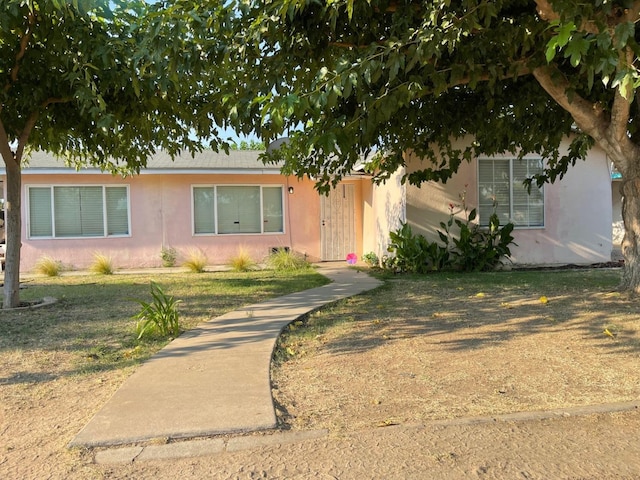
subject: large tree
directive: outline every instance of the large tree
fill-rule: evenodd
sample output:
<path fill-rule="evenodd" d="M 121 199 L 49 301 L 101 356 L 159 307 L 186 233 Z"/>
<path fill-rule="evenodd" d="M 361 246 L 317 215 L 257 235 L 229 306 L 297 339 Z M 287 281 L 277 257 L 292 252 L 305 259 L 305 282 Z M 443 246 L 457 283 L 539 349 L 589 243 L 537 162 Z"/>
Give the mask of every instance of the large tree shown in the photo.
<path fill-rule="evenodd" d="M 138 0 L 3 0 L 0 18 L 0 153 L 6 167 L 6 262 L 3 306 L 9 308 L 19 305 L 19 281 L 21 230 L 21 167 L 28 158 L 28 150 L 45 150 L 61 156 L 70 164 L 78 166 L 90 164 L 114 173 L 127 174 L 137 172 L 156 149 L 161 148 L 173 155 L 184 149 L 195 151 L 201 147 L 201 139 L 213 136 L 213 148 L 218 147 L 215 124 L 224 125 L 222 111 L 209 106 L 207 115 L 201 114 L 205 102 L 216 101 L 217 87 L 225 74 L 218 70 L 226 44 L 220 27 L 226 25 L 232 10 L 213 1 L 203 12 L 201 2 L 184 0 L 173 2 L 146 2 Z"/>
<path fill-rule="evenodd" d="M 235 90 L 228 85 L 228 99 L 238 107 L 233 118 L 241 128 L 258 130 L 266 141 L 289 129 L 295 130 L 291 142 L 271 155 L 285 159 L 288 172 L 315 177 L 323 188 L 349 172 L 360 156 L 374 150 L 385 153 L 373 165 L 381 178 L 403 165 L 406 151 L 412 150 L 425 159 L 422 170 L 410 174 L 407 180 L 417 185 L 428 180 L 448 180 L 462 162 L 478 155 L 507 151 L 519 156 L 534 152 L 549 160 L 543 175 L 533 180 L 541 183 L 559 178 L 595 144 L 599 144 L 622 175 L 625 267 L 622 286 L 640 293 L 640 101 L 635 94 L 639 85 L 638 62 L 640 34 L 636 30 L 640 9 L 639 0 L 595 0 L 589 3 L 566 0 L 322 0 L 274 0 L 266 2 L 242 1 L 239 8 L 237 46 L 228 57 L 237 65 Z M 453 139 L 472 135 L 474 143 L 461 151 L 452 147 Z M 569 153 L 560 153 L 560 143 L 568 134 L 573 139 Z"/>

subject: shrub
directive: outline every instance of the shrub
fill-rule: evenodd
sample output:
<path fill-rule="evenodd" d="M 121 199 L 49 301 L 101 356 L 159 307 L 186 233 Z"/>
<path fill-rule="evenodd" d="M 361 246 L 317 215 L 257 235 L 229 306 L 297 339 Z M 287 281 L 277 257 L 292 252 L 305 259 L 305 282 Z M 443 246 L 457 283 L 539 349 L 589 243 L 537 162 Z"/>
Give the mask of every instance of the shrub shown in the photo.
<path fill-rule="evenodd" d="M 162 247 L 161 253 L 162 265 L 165 267 L 171 267 L 175 266 L 177 255 L 177 253 L 175 249 L 171 247 Z"/>
<path fill-rule="evenodd" d="M 62 265 L 60 261 L 56 260 L 51 257 L 47 256 L 43 256 L 37 260 L 34 268 L 37 273 L 51 277 L 57 276 L 61 273 Z"/>
<path fill-rule="evenodd" d="M 241 247 L 240 247 L 237 254 L 229 259 L 228 265 L 236 272 L 246 272 L 255 269 L 257 265 L 255 261 L 251 257 L 247 250 Z"/>
<path fill-rule="evenodd" d="M 369 252 L 369 253 L 364 254 L 362 258 L 369 267 L 378 267 L 380 263 L 380 261 L 377 255 L 373 252 Z"/>
<path fill-rule="evenodd" d="M 394 271 L 420 273 L 450 269 L 466 271 L 475 271 L 492 270 L 506 257 L 510 255 L 510 245 L 514 244 L 512 233 L 514 226 L 512 222 L 500 227 L 499 217 L 494 213 L 490 218 L 489 227 L 485 228 L 473 223 L 476 217 L 476 209 L 472 209 L 469 213 L 463 203 L 463 207 L 458 213 L 464 211 L 465 219 L 456 218 L 452 205 L 449 221 L 440 223 L 441 230 L 436 231 L 443 245 L 431 242 L 421 235 L 413 233 L 409 225 L 404 223 L 396 232 L 390 232 L 390 242 L 388 250 L 394 256 L 383 258 L 383 267 Z M 452 232 L 454 225 L 459 231 L 456 236 Z"/>
<path fill-rule="evenodd" d="M 303 256 L 284 248 L 280 248 L 270 254 L 266 261 L 268 267 L 278 271 L 292 271 L 310 268 L 310 264 Z"/>
<path fill-rule="evenodd" d="M 94 262 L 89 268 L 90 271 L 97 274 L 109 275 L 113 273 L 114 270 L 111 258 L 103 254 L 99 253 L 94 253 Z"/>
<path fill-rule="evenodd" d="M 472 223 L 476 217 L 476 210 L 472 209 L 466 216 L 465 221 L 451 215 L 447 223 L 441 222 L 440 226 L 445 232 L 438 231 L 439 236 L 450 250 L 452 255 L 452 266 L 463 271 L 479 271 L 492 270 L 500 263 L 502 258 L 511 255 L 509 246 L 514 243 L 512 233 L 514 225 L 509 223 L 501 227 L 498 217 L 495 213 L 491 215 L 488 229 Z M 459 233 L 457 237 L 451 236 L 450 229 L 454 224 L 458 227 Z"/>
<path fill-rule="evenodd" d="M 154 334 L 164 337 L 169 337 L 176 338 L 180 333 L 179 317 L 177 307 L 180 301 L 171 296 L 166 295 L 160 287 L 154 282 L 150 282 L 151 287 L 152 303 L 136 300 L 142 307 L 141 311 L 134 316 L 138 321 L 136 327 L 137 338 L 140 339 L 145 336 L 149 336 Z"/>
<path fill-rule="evenodd" d="M 207 257 L 203 251 L 199 250 L 191 250 L 188 255 L 187 258 L 183 264 L 183 266 L 192 272 L 197 273 L 203 273 L 208 262 Z"/>
<path fill-rule="evenodd" d="M 431 258 L 434 250 L 439 254 L 439 249 L 437 248 L 422 235 L 413 233 L 411 227 L 405 223 L 396 232 L 390 232 L 390 243 L 388 247 L 388 251 L 394 254 L 391 260 L 387 260 L 387 265 L 391 265 L 393 269 L 401 272 L 424 273 L 433 270 L 433 262 Z"/>

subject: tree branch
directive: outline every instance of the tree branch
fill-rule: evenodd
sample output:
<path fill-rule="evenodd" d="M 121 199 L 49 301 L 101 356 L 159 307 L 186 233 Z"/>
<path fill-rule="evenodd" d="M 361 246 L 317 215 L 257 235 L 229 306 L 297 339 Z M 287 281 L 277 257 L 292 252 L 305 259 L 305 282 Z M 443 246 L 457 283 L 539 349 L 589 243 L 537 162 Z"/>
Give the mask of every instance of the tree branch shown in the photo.
<path fill-rule="evenodd" d="M 559 71 L 549 66 L 535 68 L 532 73 L 538 82 L 549 95 L 561 106 L 571 114 L 579 128 L 590 135 L 597 141 L 603 140 L 605 136 L 605 130 L 609 123 L 602 108 L 597 104 L 588 101 L 574 92 L 570 101 L 567 93 L 570 87 L 569 83 Z"/>
<path fill-rule="evenodd" d="M 640 19 L 640 0 L 636 0 L 631 7 L 624 10 L 624 15 L 622 20 L 625 22 L 637 23 Z"/>
<path fill-rule="evenodd" d="M 609 128 L 612 137 L 622 143 L 628 136 L 628 127 L 631 111 L 631 102 L 633 98 L 633 87 L 630 81 L 629 83 L 620 87 L 615 89 L 614 98 L 611 110 L 611 122 Z M 634 53 L 628 46 L 624 51 L 620 52 L 620 64 L 624 67 L 631 66 L 634 59 Z M 620 88 L 626 88 L 624 94 L 620 92 Z"/>
<path fill-rule="evenodd" d="M 19 162 L 21 161 L 25 146 L 26 146 L 30 135 L 40 115 L 38 111 L 31 113 L 27 119 L 24 127 L 20 133 L 18 137 L 18 144 L 16 150 L 15 157 L 15 161 Z"/>
<path fill-rule="evenodd" d="M 534 0 L 537 6 L 537 10 L 539 17 L 548 22 L 561 19 L 561 16 L 554 9 L 549 0 Z M 591 20 L 584 20 L 579 27 L 579 30 L 587 33 L 591 33 L 596 34 L 600 32 L 596 24 Z"/>
<path fill-rule="evenodd" d="M 549 66 L 536 68 L 533 72 L 534 77 L 547 93 L 561 106 L 570 113 L 576 124 L 581 130 L 593 138 L 607 154 L 624 176 L 639 174 L 636 163 L 628 160 L 640 156 L 640 147 L 630 139 L 627 131 L 629 115 L 629 101 L 622 96 L 618 90 L 615 94 L 614 105 L 611 112 L 613 116 L 609 117 L 598 103 L 589 102 L 573 91 L 569 100 L 570 83 L 558 71 Z M 631 174 L 631 169 L 637 170 Z"/>
<path fill-rule="evenodd" d="M 20 63 L 26 52 L 30 40 L 31 40 L 36 19 L 34 12 L 30 11 L 27 18 L 28 20 L 28 25 L 25 33 L 20 40 L 20 49 L 16 55 L 14 64 L 10 71 L 9 78 L 10 80 L 4 85 L 4 91 L 7 92 L 13 84 L 17 82 L 18 75 L 20 68 Z"/>
<path fill-rule="evenodd" d="M 15 162 L 15 156 L 13 152 L 10 147 L 7 133 L 5 129 L 4 124 L 0 118 L 0 155 L 3 159 L 6 165 L 10 162 Z"/>

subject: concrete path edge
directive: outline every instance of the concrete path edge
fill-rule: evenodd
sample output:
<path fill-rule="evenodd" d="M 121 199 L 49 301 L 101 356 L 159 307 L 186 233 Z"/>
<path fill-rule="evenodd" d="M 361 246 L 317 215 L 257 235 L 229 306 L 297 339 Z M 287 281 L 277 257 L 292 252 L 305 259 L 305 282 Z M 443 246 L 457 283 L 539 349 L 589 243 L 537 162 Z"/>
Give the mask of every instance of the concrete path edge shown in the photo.
<path fill-rule="evenodd" d="M 160 439 L 184 439 L 232 433 L 242 433 L 273 429 L 277 423 L 271 390 L 270 367 L 273 350 L 282 329 L 292 322 L 328 304 L 377 288 L 383 283 L 356 269 L 334 264 L 325 264 L 318 267 L 318 272 L 333 281 L 329 284 L 251 305 L 215 318 L 180 336 L 157 353 L 132 374 L 67 446 L 72 447 L 103 447 L 153 441 Z"/>

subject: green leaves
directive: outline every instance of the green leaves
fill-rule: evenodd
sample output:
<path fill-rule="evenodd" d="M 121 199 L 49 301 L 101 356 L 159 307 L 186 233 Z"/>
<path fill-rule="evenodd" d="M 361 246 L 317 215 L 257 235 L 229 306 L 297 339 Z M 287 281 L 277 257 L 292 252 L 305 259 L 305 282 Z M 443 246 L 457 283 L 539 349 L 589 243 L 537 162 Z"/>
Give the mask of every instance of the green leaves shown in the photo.
<path fill-rule="evenodd" d="M 180 333 L 180 327 L 177 306 L 181 301 L 165 294 L 161 288 L 154 282 L 150 282 L 152 299 L 152 302 L 147 302 L 140 300 L 136 300 L 142 307 L 141 311 L 136 314 L 133 318 L 137 319 L 136 331 L 138 335 L 138 339 L 154 334 L 164 337 L 176 338 Z"/>
<path fill-rule="evenodd" d="M 172 153 L 185 149 L 194 151 L 202 148 L 205 138 L 217 145 L 216 127 L 227 121 L 229 108 L 220 101 L 220 85 L 229 76 L 231 69 L 222 63 L 223 41 L 229 34 L 229 19 L 235 15 L 231 5 L 221 6 L 216 1 L 206 6 L 190 0 L 149 4 L 135 0 L 120 0 L 106 3 L 87 0 L 45 2 L 41 1 L 27 2 L 9 0 L 0 22 L 0 76 L 8 82 L 0 85 L 0 118 L 12 143 L 18 140 L 29 118 L 38 116 L 38 122 L 28 137 L 28 143 L 35 148 L 68 155 L 80 163 L 90 158 L 92 164 L 106 170 L 131 173 L 137 171 L 157 147 Z M 29 27 L 29 11 L 36 12 L 38 21 Z M 23 38 L 27 47 L 21 54 L 18 49 Z M 10 71 L 17 73 L 15 80 L 9 80 Z"/>
<path fill-rule="evenodd" d="M 571 57 L 572 66 L 576 66 L 580 59 L 580 54 L 586 51 L 584 47 L 585 40 L 579 36 L 576 37 L 574 42 L 574 34 L 577 30 L 576 24 L 572 21 L 562 23 L 555 21 L 550 24 L 556 31 L 555 35 L 547 42 L 545 54 L 547 62 L 551 62 L 554 58 L 557 52 L 568 46 L 569 53 L 565 54 L 565 57 Z"/>

